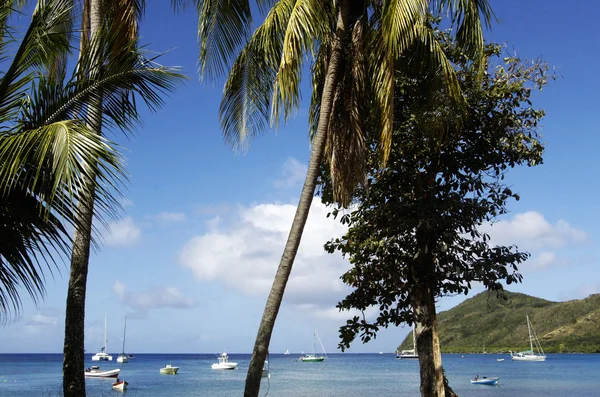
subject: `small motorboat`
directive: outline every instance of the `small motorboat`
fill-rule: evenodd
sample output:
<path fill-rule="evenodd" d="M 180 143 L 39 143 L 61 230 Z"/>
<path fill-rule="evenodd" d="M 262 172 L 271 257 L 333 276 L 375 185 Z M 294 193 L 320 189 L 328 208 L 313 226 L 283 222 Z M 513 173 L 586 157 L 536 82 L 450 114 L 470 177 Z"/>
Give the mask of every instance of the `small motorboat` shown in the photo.
<path fill-rule="evenodd" d="M 128 384 L 129 383 L 124 380 L 120 380 L 117 378 L 116 382 L 112 385 L 112 389 L 123 392 L 126 391 Z"/>
<path fill-rule="evenodd" d="M 97 368 L 86 368 L 85 372 L 84 373 L 85 377 L 92 378 L 117 378 L 121 370 L 120 368 L 115 369 L 111 370 L 101 370 L 99 367 L 95 366 Z"/>
<path fill-rule="evenodd" d="M 167 364 L 165 367 L 160 369 L 160 374 L 177 374 L 179 367 L 174 367 L 170 364 Z"/>
<path fill-rule="evenodd" d="M 228 360 L 228 356 L 226 352 L 223 352 L 222 354 L 218 356 L 218 363 L 216 363 L 212 364 L 211 368 L 213 369 L 220 370 L 233 370 L 237 368 L 238 363 L 236 362 L 229 362 Z"/>
<path fill-rule="evenodd" d="M 484 377 L 480 378 L 476 375 L 475 379 L 471 380 L 471 384 L 484 385 L 497 385 L 499 381 L 499 377 Z"/>
<path fill-rule="evenodd" d="M 497 361 L 500 362 L 504 361 L 504 358 L 498 358 Z"/>

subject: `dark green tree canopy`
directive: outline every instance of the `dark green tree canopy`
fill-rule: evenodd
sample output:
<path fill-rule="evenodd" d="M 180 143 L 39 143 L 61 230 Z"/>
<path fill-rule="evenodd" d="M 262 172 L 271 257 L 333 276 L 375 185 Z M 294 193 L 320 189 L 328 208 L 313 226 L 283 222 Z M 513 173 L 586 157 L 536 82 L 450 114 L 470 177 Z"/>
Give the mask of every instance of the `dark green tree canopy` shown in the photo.
<path fill-rule="evenodd" d="M 514 246 L 493 246 L 488 235 L 481 231 L 483 225 L 506 213 L 509 199 L 518 197 L 504 181 L 505 171 L 518 165 L 533 166 L 542 162 L 543 147 L 538 132 L 538 123 L 545 113 L 532 107 L 530 98 L 533 91 L 542 88 L 549 78 L 547 65 L 540 61 L 527 63 L 513 57 L 502 57 L 502 47 L 488 44 L 486 51 L 486 73 L 482 76 L 476 72 L 478 67 L 446 34 L 439 33 L 439 39 L 455 67 L 467 105 L 467 116 L 458 118 L 458 113 L 443 90 L 432 88 L 431 79 L 414 69 L 416 75 L 397 74 L 393 145 L 386 169 L 377 169 L 377 153 L 371 153 L 369 187 L 355 196 L 356 210 L 339 218 L 350 226 L 346 236 L 328 242 L 325 247 L 328 252 L 339 251 L 351 260 L 352 268 L 342 276 L 343 281 L 355 290 L 337 305 L 340 310 L 379 308 L 379 314 L 374 321 L 356 316 L 340 329 L 341 348 L 347 347 L 360 332 L 363 343 L 375 336 L 379 327 L 415 322 L 410 299 L 413 289 L 425 286 L 432 289 L 436 295 L 467 293 L 474 282 L 481 282 L 487 289 L 501 291 L 503 282 L 509 284 L 522 281 L 517 266 L 530 256 Z M 323 200 L 328 201 L 329 187 L 324 177 Z M 335 216 L 342 214 L 339 208 L 332 211 Z"/>

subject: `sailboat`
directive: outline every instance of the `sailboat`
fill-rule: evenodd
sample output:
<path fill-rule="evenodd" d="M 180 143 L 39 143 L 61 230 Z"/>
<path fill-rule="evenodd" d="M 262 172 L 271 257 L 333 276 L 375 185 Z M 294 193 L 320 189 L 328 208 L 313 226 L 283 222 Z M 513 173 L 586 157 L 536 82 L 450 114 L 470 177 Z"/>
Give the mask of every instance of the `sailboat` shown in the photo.
<path fill-rule="evenodd" d="M 122 363 L 127 363 L 128 361 L 128 356 L 124 353 L 125 347 L 126 327 L 127 312 L 126 314 L 125 312 L 124 325 L 123 338 L 122 353 L 118 356 L 117 361 L 117 362 Z"/>
<path fill-rule="evenodd" d="M 113 357 L 107 353 L 107 316 L 105 311 L 105 319 L 104 340 L 104 345 L 101 349 L 101 351 L 97 353 L 92 357 L 92 361 L 112 361 Z"/>
<path fill-rule="evenodd" d="M 397 352 L 396 357 L 398 359 L 419 359 L 418 355 L 416 351 L 416 330 L 414 322 L 413 324 L 413 329 L 412 333 L 413 339 L 413 349 L 406 350 L 402 350 L 399 355 Z"/>
<path fill-rule="evenodd" d="M 290 354 L 289 349 L 286 348 L 285 352 L 282 354 L 286 355 L 289 355 Z"/>
<path fill-rule="evenodd" d="M 321 341 L 315 327 L 313 337 L 313 353 L 304 355 L 299 358 L 299 361 L 304 362 L 320 362 L 324 361 L 327 356 L 327 355 Z M 316 356 L 315 352 L 316 346 L 316 340 L 318 339 L 322 349 L 325 356 Z"/>
<path fill-rule="evenodd" d="M 529 334 L 530 344 L 530 350 L 515 353 L 511 352 L 511 359 L 514 361 L 546 361 L 546 356 L 532 327 L 528 316 L 526 315 Z M 537 351 L 538 352 L 534 351 L 534 346 Z"/>

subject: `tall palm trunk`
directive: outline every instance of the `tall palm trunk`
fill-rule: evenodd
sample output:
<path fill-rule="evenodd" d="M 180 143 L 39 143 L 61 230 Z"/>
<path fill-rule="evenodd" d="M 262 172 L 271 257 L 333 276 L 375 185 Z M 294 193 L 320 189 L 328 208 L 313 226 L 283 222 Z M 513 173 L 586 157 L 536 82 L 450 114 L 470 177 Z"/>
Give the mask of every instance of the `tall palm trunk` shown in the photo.
<path fill-rule="evenodd" d="M 414 292 L 411 298 L 414 311 L 417 319 L 423 319 L 418 322 L 417 333 L 417 349 L 420 365 L 420 371 L 421 383 L 420 388 L 422 397 L 445 397 L 445 390 L 444 375 L 442 367 L 441 353 L 439 339 L 437 329 L 437 319 L 435 305 L 435 297 L 432 289 L 425 286 L 419 286 Z"/>
<path fill-rule="evenodd" d="M 338 78 L 343 48 L 342 44 L 348 29 L 349 5 L 347 0 L 342 0 L 338 12 L 336 34 L 324 83 L 317 131 L 314 139 L 306 177 L 300 197 L 299 202 L 283 253 L 265 308 L 258 331 L 246 380 L 244 397 L 257 397 L 260 389 L 263 368 L 276 318 L 279 311 L 285 290 L 299 246 L 314 194 L 325 147 L 328 123 L 333 104 L 334 92 Z"/>
<path fill-rule="evenodd" d="M 78 222 L 75 229 L 70 268 L 70 274 L 66 307 L 63 370 L 63 392 L 65 397 L 81 397 L 86 395 L 84 371 L 84 330 L 86 290 L 91 239 L 94 201 L 94 181 L 90 180 L 88 184 L 90 188 L 89 199 L 79 203 L 77 213 Z M 100 31 L 102 21 L 101 0 L 89 0 L 89 13 L 90 23 L 89 35 L 92 40 L 86 42 L 98 46 L 98 41 L 93 39 Z M 88 106 L 88 116 L 90 120 L 90 128 L 98 134 L 102 134 L 102 103 L 92 99 Z M 82 31 L 82 43 L 85 43 L 87 38 L 83 37 L 89 32 Z M 83 74 L 90 71 L 82 71 Z"/>

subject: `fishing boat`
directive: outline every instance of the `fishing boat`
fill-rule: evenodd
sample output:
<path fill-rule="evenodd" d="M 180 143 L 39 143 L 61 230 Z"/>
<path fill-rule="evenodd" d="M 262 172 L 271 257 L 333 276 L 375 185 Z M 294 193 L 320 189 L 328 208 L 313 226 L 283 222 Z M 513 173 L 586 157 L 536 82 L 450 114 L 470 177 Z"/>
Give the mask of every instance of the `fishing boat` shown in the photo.
<path fill-rule="evenodd" d="M 117 377 L 117 381 L 112 385 L 112 389 L 123 392 L 125 392 L 127 388 L 128 382 L 127 382 L 124 380 L 119 380 Z"/>
<path fill-rule="evenodd" d="M 419 359 L 418 355 L 416 351 L 416 327 L 414 323 L 413 324 L 412 338 L 413 340 L 413 349 L 403 350 L 400 353 L 396 352 L 396 358 L 399 359 Z"/>
<path fill-rule="evenodd" d="M 104 338 L 104 344 L 100 352 L 96 353 L 93 357 L 92 355 L 92 361 L 112 361 L 113 357 L 107 353 L 107 317 L 105 312 L 105 317 Z"/>
<path fill-rule="evenodd" d="M 316 330 L 316 328 L 314 328 L 313 339 L 313 352 L 309 354 L 305 354 L 299 358 L 299 361 L 304 362 L 320 362 L 324 361 L 327 357 L 327 355 L 320 339 Z M 323 355 L 317 356 L 315 353 L 316 347 L 316 343 L 317 339 L 318 339 L 324 354 L 324 357 Z"/>
<path fill-rule="evenodd" d="M 120 368 L 115 369 L 111 370 L 102 370 L 98 367 L 93 369 L 87 368 L 86 369 L 84 373 L 85 377 L 88 378 L 117 378 L 121 370 Z"/>
<path fill-rule="evenodd" d="M 218 363 L 213 363 L 211 367 L 212 369 L 219 370 L 232 370 L 237 368 L 238 363 L 236 362 L 229 362 L 227 353 L 223 352 L 222 354 L 218 356 Z"/>
<path fill-rule="evenodd" d="M 530 350 L 519 352 L 511 352 L 511 359 L 514 361 L 530 361 L 541 362 L 546 360 L 546 356 L 532 327 L 528 315 L 527 318 L 527 322 L 529 334 L 530 346 Z"/>
<path fill-rule="evenodd" d="M 122 352 L 117 358 L 117 362 L 122 363 L 127 363 L 129 358 L 128 357 L 124 352 L 125 348 L 126 328 L 127 317 L 127 313 L 125 313 L 123 333 L 123 337 Z"/>
<path fill-rule="evenodd" d="M 471 380 L 471 384 L 480 385 L 497 385 L 499 381 L 499 377 L 484 377 L 480 378 L 476 375 L 475 379 Z"/>
<path fill-rule="evenodd" d="M 179 367 L 174 367 L 170 364 L 167 364 L 165 367 L 160 369 L 160 374 L 171 374 L 175 375 L 179 369 Z"/>

